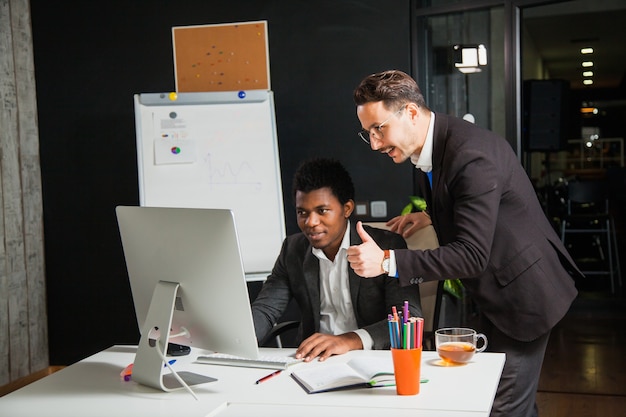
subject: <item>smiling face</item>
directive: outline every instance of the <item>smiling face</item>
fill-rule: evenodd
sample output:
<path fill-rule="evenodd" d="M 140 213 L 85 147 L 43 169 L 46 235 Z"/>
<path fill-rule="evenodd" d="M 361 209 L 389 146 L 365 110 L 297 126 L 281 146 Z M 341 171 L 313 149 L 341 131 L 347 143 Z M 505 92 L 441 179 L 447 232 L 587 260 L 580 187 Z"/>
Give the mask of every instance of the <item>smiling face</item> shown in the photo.
<path fill-rule="evenodd" d="M 413 154 L 419 154 L 425 140 L 426 131 L 421 132 L 425 116 L 419 112 L 419 107 L 414 103 L 407 103 L 401 111 L 385 108 L 382 101 L 370 102 L 357 106 L 357 115 L 363 129 L 375 133 L 380 130 L 380 134 L 370 135 L 370 145 L 373 150 L 386 154 L 396 163 L 404 162 Z M 383 122 L 384 124 L 381 128 L 377 129 Z"/>
<path fill-rule="evenodd" d="M 297 191 L 295 195 L 297 220 L 298 225 L 313 247 L 324 251 L 329 260 L 333 260 L 339 249 L 346 230 L 348 219 L 354 208 L 354 200 L 348 200 L 345 204 L 341 204 L 338 198 L 334 195 L 329 187 L 325 187 L 307 192 Z"/>

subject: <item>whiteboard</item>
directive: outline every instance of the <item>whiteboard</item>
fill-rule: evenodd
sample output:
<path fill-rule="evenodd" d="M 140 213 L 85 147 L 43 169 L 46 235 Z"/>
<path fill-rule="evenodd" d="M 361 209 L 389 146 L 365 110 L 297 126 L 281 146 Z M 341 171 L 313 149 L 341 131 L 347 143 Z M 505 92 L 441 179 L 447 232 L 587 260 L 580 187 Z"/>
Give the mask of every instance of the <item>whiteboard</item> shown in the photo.
<path fill-rule="evenodd" d="M 264 275 L 271 270 L 285 236 L 285 226 L 278 147 L 275 123 L 273 92 L 266 90 L 194 93 L 143 93 L 134 95 L 135 109 L 140 205 L 156 207 L 222 208 L 233 209 L 246 276 Z"/>

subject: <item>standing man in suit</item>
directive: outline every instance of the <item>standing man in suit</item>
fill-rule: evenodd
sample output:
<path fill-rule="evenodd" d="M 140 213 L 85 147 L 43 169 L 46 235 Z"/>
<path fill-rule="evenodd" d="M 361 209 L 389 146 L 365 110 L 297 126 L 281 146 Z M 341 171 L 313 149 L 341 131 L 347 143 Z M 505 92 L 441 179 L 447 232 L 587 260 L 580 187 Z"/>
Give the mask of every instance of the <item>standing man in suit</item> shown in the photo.
<path fill-rule="evenodd" d="M 466 121 L 429 110 L 417 83 L 404 72 L 393 70 L 367 76 L 354 91 L 357 114 L 363 129 L 359 134 L 372 148 L 399 164 L 409 159 L 421 172 L 425 188 L 429 183 L 427 173 L 432 176 L 432 189 L 426 192 L 428 211 L 395 218 L 388 223 L 395 230 L 409 234 L 432 221 L 441 246 L 437 249 L 425 251 L 395 250 L 389 252 L 389 268 L 382 268 L 385 253 L 358 223 L 357 230 L 364 243 L 348 248 L 348 261 L 357 274 L 363 277 L 377 276 L 384 272 L 397 277 L 401 285 L 408 286 L 426 281 L 460 278 L 479 310 L 480 319 L 474 326 L 488 337 L 488 350 L 506 353 L 506 362 L 493 405 L 492 416 L 520 417 L 537 415 L 535 400 L 542 362 L 551 329 L 566 313 L 577 294 L 573 277 L 581 275 L 543 212 L 531 183 L 508 142 L 499 136 Z"/>
<path fill-rule="evenodd" d="M 398 281 L 380 271 L 371 279 L 365 280 L 356 275 L 348 266 L 346 251 L 350 245 L 358 245 L 362 243 L 350 219 L 355 206 L 353 185 L 350 175 L 339 162 L 329 159 L 312 159 L 302 164 L 295 173 L 293 188 L 298 226 L 302 232 L 286 238 L 272 271 L 252 305 L 253 318 L 258 341 L 263 338 L 285 311 L 290 300 L 295 299 L 300 309 L 301 321 L 298 336 L 301 341 L 295 356 L 309 361 L 318 356 L 321 362 L 332 355 L 358 349 L 389 349 L 390 344 L 387 318 L 393 306 L 399 308 L 408 300 L 410 316 L 421 317 L 420 293 L 411 287 L 402 287 Z M 364 227 L 378 247 L 389 249 L 405 249 L 407 244 L 399 234 L 379 229 Z"/>

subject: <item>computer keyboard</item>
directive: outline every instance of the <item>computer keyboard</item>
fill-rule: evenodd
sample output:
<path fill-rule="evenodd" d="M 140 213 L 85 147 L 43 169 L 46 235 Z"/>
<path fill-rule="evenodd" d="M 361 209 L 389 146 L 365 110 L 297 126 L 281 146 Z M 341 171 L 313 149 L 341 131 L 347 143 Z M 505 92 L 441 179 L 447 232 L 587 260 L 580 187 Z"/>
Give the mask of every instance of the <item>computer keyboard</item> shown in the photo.
<path fill-rule="evenodd" d="M 301 362 L 303 360 L 290 356 L 261 356 L 255 359 L 220 353 L 214 353 L 200 356 L 196 359 L 196 363 L 207 364 L 259 368 L 283 370 L 290 366 Z"/>

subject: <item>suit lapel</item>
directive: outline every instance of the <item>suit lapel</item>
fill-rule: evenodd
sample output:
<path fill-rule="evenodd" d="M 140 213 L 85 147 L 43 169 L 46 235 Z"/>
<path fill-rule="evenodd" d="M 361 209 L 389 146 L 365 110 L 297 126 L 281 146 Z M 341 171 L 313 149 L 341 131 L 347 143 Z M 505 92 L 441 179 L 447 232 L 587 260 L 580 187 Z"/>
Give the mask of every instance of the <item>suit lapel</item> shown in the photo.
<path fill-rule="evenodd" d="M 429 209 L 432 203 L 432 193 L 430 184 L 428 179 L 427 174 L 418 168 L 414 168 L 414 174 L 415 182 L 418 188 L 418 194 L 422 196 L 425 200 Z"/>
<path fill-rule="evenodd" d="M 448 123 L 448 119 L 445 114 L 437 113 L 435 116 L 435 120 L 433 136 L 432 168 L 432 195 L 437 195 L 442 173 L 443 155 L 446 142 L 445 139 L 447 137 Z"/>
<path fill-rule="evenodd" d="M 304 257 L 303 268 L 304 279 L 311 307 L 313 314 L 315 326 L 315 331 L 319 331 L 320 303 L 321 305 L 320 296 L 319 265 L 319 260 L 312 252 L 312 248 L 310 245 Z"/>
<path fill-rule="evenodd" d="M 433 136 L 432 169 L 432 185 L 430 197 L 430 201 L 426 200 L 430 209 L 429 210 L 434 225 L 436 221 L 435 217 L 436 209 L 434 211 L 436 196 L 440 197 L 437 201 L 441 201 L 441 196 L 443 195 L 441 188 L 442 181 L 441 181 L 443 165 L 443 155 L 445 150 L 448 127 L 448 120 L 447 115 L 439 113 L 435 114 L 435 120 Z"/>

